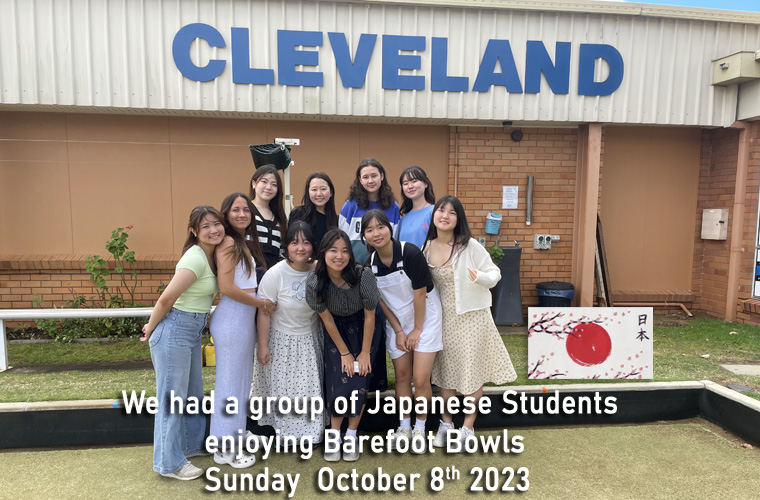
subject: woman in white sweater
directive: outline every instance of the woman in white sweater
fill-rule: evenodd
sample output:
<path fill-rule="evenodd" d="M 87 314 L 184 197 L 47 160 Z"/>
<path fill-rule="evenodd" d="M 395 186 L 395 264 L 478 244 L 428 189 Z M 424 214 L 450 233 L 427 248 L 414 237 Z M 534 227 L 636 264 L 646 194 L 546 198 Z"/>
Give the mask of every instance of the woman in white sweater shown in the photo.
<path fill-rule="evenodd" d="M 482 396 L 484 382 L 502 384 L 516 380 L 516 375 L 507 351 L 492 318 L 490 310 L 491 300 L 490 288 L 497 284 L 501 277 L 498 267 L 494 265 L 486 249 L 472 238 L 461 202 L 455 196 L 445 196 L 436 203 L 433 212 L 433 223 L 428 233 L 424 250 L 442 305 L 442 335 L 443 349 L 435 359 L 432 375 L 432 382 L 441 387 L 441 396 L 445 399 L 455 397 L 457 392 L 474 398 L 476 403 Z M 451 414 L 444 412 L 434 443 L 438 447 L 445 446 L 448 432 L 455 432 Z M 462 441 L 474 435 L 474 425 L 477 413 L 465 415 L 464 424 L 457 437 Z"/>

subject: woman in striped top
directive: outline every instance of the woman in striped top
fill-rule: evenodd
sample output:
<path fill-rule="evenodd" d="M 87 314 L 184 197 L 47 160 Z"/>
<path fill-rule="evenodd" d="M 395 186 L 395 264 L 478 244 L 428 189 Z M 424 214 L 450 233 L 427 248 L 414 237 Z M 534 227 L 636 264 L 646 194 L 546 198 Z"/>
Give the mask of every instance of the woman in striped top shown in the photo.
<path fill-rule="evenodd" d="M 281 189 L 282 183 L 279 175 L 274 165 L 263 165 L 254 172 L 251 180 L 250 197 L 255 207 L 255 229 L 257 234 L 251 237 L 258 237 L 266 263 L 265 269 L 270 268 L 283 259 L 280 253 L 281 239 L 287 228 L 287 219 L 285 215 L 283 197 Z"/>

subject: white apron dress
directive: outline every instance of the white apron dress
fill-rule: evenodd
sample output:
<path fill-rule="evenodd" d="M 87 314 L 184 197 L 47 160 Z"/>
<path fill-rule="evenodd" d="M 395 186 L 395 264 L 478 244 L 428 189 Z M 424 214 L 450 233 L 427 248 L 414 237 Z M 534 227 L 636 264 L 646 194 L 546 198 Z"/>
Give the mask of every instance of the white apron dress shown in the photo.
<path fill-rule="evenodd" d="M 411 280 L 404 271 L 403 255 L 405 242 L 400 242 L 402 259 L 396 264 L 397 270 L 385 276 L 378 276 L 378 268 L 375 262 L 378 253 L 373 252 L 370 262 L 371 269 L 377 280 L 377 285 L 383 300 L 400 322 L 403 331 L 408 335 L 414 328 L 414 293 Z M 437 352 L 442 350 L 442 315 L 441 304 L 437 289 L 433 288 L 426 296 L 426 311 L 423 326 L 416 352 Z M 386 345 L 391 359 L 397 359 L 406 353 L 396 347 L 396 334 L 390 322 L 386 322 Z"/>

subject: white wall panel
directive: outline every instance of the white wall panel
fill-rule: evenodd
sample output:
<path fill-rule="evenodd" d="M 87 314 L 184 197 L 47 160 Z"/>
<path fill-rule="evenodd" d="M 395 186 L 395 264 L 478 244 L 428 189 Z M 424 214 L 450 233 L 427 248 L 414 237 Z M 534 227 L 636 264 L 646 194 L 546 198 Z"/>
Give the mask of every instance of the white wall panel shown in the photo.
<path fill-rule="evenodd" d="M 262 116 L 319 117 L 411 120 L 450 123 L 482 121 L 649 123 L 679 125 L 726 126 L 736 119 L 737 87 L 711 87 L 711 60 L 741 50 L 760 49 L 760 26 L 752 16 L 747 24 L 706 20 L 591 13 L 524 11 L 500 8 L 469 8 L 404 4 L 263 0 L 0 0 L 0 107 L 122 108 L 136 112 L 186 113 L 214 112 Z M 430 92 L 431 37 L 448 37 L 448 75 L 468 77 L 471 89 L 488 39 L 509 39 L 523 88 L 527 40 L 542 40 L 553 58 L 556 41 L 572 42 L 569 94 L 553 94 L 543 78 L 540 94 L 509 93 L 502 87 L 492 87 L 489 92 Z M 322 31 L 324 44 L 317 50 L 324 81 L 322 88 L 278 85 L 277 29 Z M 382 89 L 382 35 L 422 35 L 427 39 L 421 69 L 400 72 L 425 76 L 426 91 Z M 624 56 L 625 75 L 619 88 L 610 96 L 578 96 L 578 53 L 581 42 L 610 44 Z M 204 65 L 210 59 L 227 60 L 223 74 L 210 82 L 197 82 L 184 77 L 174 64 L 171 41 L 182 26 L 199 22 L 214 26 L 225 39 L 226 47 L 212 48 L 197 39 L 189 50 L 196 65 Z M 344 88 L 333 56 L 327 32 L 344 32 L 353 57 L 362 32 L 378 34 L 364 88 Z M 249 47 L 252 67 L 275 69 L 275 85 L 233 84 L 231 56 L 231 27 L 250 28 Z M 604 74 L 606 64 L 598 63 L 597 71 Z"/>

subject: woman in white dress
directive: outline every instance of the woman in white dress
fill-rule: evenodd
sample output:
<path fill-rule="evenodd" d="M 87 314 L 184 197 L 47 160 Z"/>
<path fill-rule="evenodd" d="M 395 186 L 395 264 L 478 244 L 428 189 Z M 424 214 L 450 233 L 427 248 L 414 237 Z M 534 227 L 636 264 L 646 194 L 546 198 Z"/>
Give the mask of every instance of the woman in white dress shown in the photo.
<path fill-rule="evenodd" d="M 252 396 L 263 397 L 316 398 L 322 396 L 322 334 L 317 314 L 306 302 L 306 281 L 308 272 L 313 269 L 315 244 L 310 226 L 302 221 L 295 221 L 290 225 L 283 241 L 285 260 L 278 262 L 263 277 L 258 290 L 260 298 L 277 303 L 277 310 L 270 315 L 259 315 L 257 321 L 259 335 L 254 373 Z M 259 425 L 270 425 L 279 430 L 281 435 L 297 437 L 311 436 L 313 443 L 321 443 L 325 421 L 321 418 L 311 420 L 309 415 L 285 414 L 274 412 L 264 414 L 259 421 Z"/>

